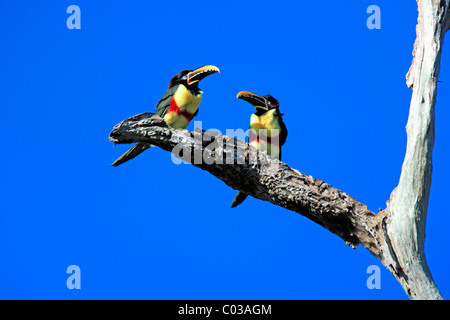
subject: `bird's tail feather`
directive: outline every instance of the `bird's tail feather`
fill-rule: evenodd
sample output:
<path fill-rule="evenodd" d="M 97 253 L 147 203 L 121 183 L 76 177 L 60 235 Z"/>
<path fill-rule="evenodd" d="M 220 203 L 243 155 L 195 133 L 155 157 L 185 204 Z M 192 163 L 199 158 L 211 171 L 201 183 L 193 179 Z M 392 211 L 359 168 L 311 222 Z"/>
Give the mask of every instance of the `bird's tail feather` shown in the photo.
<path fill-rule="evenodd" d="M 153 146 L 153 145 L 146 143 L 138 143 L 135 145 L 126 152 L 115 161 L 111 166 L 115 167 L 128 161 L 134 158 L 147 149 Z"/>
<path fill-rule="evenodd" d="M 248 195 L 239 191 L 235 197 L 231 205 L 231 208 L 233 208 L 237 206 L 243 202 L 247 197 Z"/>

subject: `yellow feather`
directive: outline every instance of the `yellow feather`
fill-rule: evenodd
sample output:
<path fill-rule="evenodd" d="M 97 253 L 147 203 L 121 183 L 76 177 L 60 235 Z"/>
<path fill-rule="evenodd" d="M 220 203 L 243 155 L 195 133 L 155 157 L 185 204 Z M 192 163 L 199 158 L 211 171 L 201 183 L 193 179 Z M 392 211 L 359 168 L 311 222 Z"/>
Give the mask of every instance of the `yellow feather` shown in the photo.
<path fill-rule="evenodd" d="M 202 99 L 202 92 L 196 95 L 194 95 L 183 85 L 181 85 L 179 89 L 176 92 L 174 96 L 175 101 L 180 109 L 188 111 L 190 113 L 194 113 L 198 110 L 200 103 Z"/>
<path fill-rule="evenodd" d="M 198 109 L 202 99 L 202 92 L 194 96 L 184 85 L 180 85 L 178 89 L 175 93 L 174 98 L 177 105 L 181 110 L 185 110 L 193 115 Z M 164 117 L 165 122 L 170 126 L 175 129 L 182 129 L 186 128 L 189 122 L 184 116 L 177 114 L 173 112 L 168 112 Z"/>
<path fill-rule="evenodd" d="M 255 115 L 257 114 L 252 114 L 250 121 L 250 129 L 254 131 L 256 135 L 260 136 L 260 134 L 270 137 L 274 139 L 280 135 L 280 125 L 277 119 L 274 115 L 276 109 L 272 109 L 260 116 Z M 273 143 L 274 141 L 273 139 L 272 143 L 267 143 L 266 139 L 260 137 L 259 142 L 253 141 L 249 144 L 259 150 L 266 152 L 270 157 L 278 159 L 280 154 L 280 146 Z M 260 132 L 261 129 L 265 130 L 267 132 Z"/>

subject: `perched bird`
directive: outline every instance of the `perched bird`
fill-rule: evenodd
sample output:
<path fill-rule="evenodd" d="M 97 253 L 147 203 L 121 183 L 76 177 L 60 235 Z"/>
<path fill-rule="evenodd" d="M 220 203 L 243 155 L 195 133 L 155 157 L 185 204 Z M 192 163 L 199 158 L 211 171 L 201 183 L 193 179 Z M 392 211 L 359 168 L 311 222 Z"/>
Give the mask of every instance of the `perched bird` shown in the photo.
<path fill-rule="evenodd" d="M 209 75 L 221 72 L 218 68 L 211 65 L 207 65 L 194 70 L 184 70 L 175 75 L 169 82 L 168 90 L 160 100 L 156 106 L 156 111 L 154 114 L 160 116 L 171 127 L 175 129 L 182 129 L 186 128 L 190 121 L 198 114 L 198 110 L 202 97 L 203 92 L 199 88 L 197 83 Z M 114 162 L 111 166 L 117 166 L 135 157 L 153 145 L 146 143 L 137 143 Z"/>
<path fill-rule="evenodd" d="M 252 104 L 256 111 L 255 113 L 251 115 L 249 133 L 249 144 L 257 149 L 257 150 L 266 152 L 270 157 L 281 160 L 281 148 L 286 141 L 288 133 L 287 129 L 282 119 L 283 114 L 279 113 L 279 102 L 269 94 L 264 96 L 259 96 L 253 93 L 246 91 L 242 91 L 238 93 L 237 98 L 244 100 Z M 230 206 L 233 208 L 242 203 L 248 195 L 240 191 L 239 191 Z"/>

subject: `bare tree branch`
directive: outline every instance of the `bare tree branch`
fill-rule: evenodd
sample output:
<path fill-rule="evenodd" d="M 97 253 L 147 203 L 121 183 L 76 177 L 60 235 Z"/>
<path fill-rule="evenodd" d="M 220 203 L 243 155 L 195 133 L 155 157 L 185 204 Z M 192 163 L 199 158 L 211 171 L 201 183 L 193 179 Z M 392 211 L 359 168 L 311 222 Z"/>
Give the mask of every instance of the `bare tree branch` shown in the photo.
<path fill-rule="evenodd" d="M 378 255 L 379 244 L 374 236 L 379 228 L 379 219 L 365 205 L 343 192 L 318 179 L 303 174 L 276 159 L 272 159 L 265 153 L 257 151 L 246 143 L 231 137 L 206 131 L 200 132 L 192 132 L 185 130 L 175 130 L 166 126 L 163 120 L 150 114 L 142 114 L 125 120 L 114 128 L 110 136 L 110 140 L 115 143 L 146 142 L 153 144 L 173 153 L 184 160 L 212 174 L 223 181 L 229 186 L 259 199 L 264 200 L 301 214 L 317 223 L 339 236 L 348 244 L 354 247 L 360 243 L 374 254 Z M 252 162 L 252 155 L 256 156 Z"/>
<path fill-rule="evenodd" d="M 425 227 L 432 172 L 432 151 L 434 143 L 434 112 L 443 38 L 450 25 L 449 0 L 417 0 L 419 12 L 416 41 L 414 45 L 412 65 L 407 75 L 407 86 L 413 89 L 407 128 L 407 149 L 398 186 L 392 193 L 386 209 L 376 214 L 352 197 L 322 181 L 306 175 L 277 160 L 271 159 L 264 153 L 260 153 L 246 143 L 230 137 L 206 131 L 192 132 L 185 130 L 175 130 L 167 126 L 161 118 L 145 113 L 127 119 L 116 125 L 110 135 L 110 140 L 115 143 L 147 142 L 155 145 L 212 174 L 226 183 L 230 187 L 300 214 L 319 224 L 341 238 L 350 246 L 362 245 L 381 261 L 394 275 L 411 299 L 443 299 L 427 265 L 424 251 Z"/>
<path fill-rule="evenodd" d="M 418 0 L 419 15 L 416 30 L 417 36 L 414 46 L 412 64 L 406 78 L 408 87 L 413 89 L 407 126 L 407 149 L 398 186 L 393 192 L 387 208 L 387 215 L 383 223 L 385 234 L 385 242 L 381 249 L 383 264 L 389 268 L 400 282 L 409 296 L 414 299 L 443 299 L 434 282 L 427 264 L 424 251 L 425 227 L 431 182 L 432 168 L 432 152 L 434 144 L 435 130 L 435 105 L 438 79 L 440 68 L 440 61 L 444 36 L 450 25 L 450 17 L 448 13 L 449 0 Z"/>

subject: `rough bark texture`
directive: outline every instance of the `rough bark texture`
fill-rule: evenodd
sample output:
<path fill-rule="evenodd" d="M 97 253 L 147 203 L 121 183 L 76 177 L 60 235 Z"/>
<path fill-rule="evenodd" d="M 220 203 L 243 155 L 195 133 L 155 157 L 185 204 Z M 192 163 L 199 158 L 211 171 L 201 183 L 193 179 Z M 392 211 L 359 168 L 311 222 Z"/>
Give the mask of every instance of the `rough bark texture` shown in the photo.
<path fill-rule="evenodd" d="M 408 87 L 413 89 L 407 126 L 407 148 L 399 183 L 391 195 L 386 211 L 386 216 L 383 221 L 383 229 L 385 233 L 385 240 L 381 250 L 381 260 L 392 272 L 412 299 L 441 299 L 442 297 L 432 278 L 424 253 L 425 227 L 431 182 L 432 168 L 432 152 L 434 144 L 435 105 L 442 47 L 444 36 L 450 25 L 450 17 L 448 13 L 449 0 L 418 0 L 419 17 L 416 29 L 417 37 L 414 45 L 412 65 L 406 77 Z"/>
<path fill-rule="evenodd" d="M 301 214 L 326 228 L 340 237 L 348 244 L 354 247 L 361 244 L 378 257 L 379 244 L 374 236 L 381 225 L 378 217 L 363 204 L 347 194 L 331 186 L 325 182 L 302 173 L 275 159 L 268 157 L 266 153 L 258 152 L 246 143 L 228 136 L 206 131 L 198 132 L 192 132 L 185 130 L 174 130 L 166 126 L 163 120 L 148 113 L 145 113 L 125 120 L 114 128 L 110 136 L 110 140 L 115 143 L 148 142 L 173 153 L 178 157 L 198 167 L 211 173 L 231 187 L 259 199 L 264 200 Z"/>
<path fill-rule="evenodd" d="M 331 231 L 353 247 L 360 245 L 367 249 L 383 263 L 397 279 L 411 299 L 443 299 L 427 265 L 424 251 L 425 227 L 432 172 L 432 151 L 434 143 L 434 111 L 442 45 L 445 33 L 450 27 L 449 0 L 418 0 L 419 17 L 416 29 L 417 37 L 413 52 L 413 61 L 407 76 L 407 86 L 413 89 L 407 128 L 407 149 L 398 186 L 393 191 L 385 209 L 377 214 L 370 211 L 366 206 L 347 194 L 320 180 L 307 176 L 279 161 L 270 158 L 264 153 L 260 153 L 246 143 L 230 137 L 206 131 L 196 132 L 168 128 L 162 119 L 146 113 L 127 119 L 116 125 L 110 135 L 110 140 L 115 143 L 148 142 L 168 151 L 219 178 L 229 186 L 259 199 L 264 200 L 301 214 Z"/>

